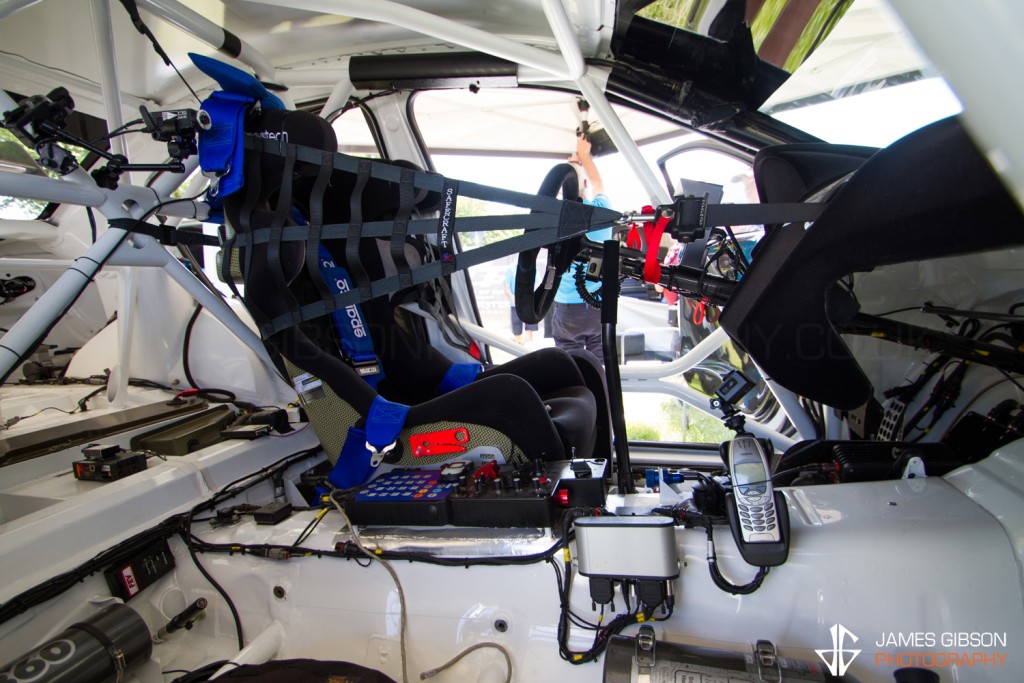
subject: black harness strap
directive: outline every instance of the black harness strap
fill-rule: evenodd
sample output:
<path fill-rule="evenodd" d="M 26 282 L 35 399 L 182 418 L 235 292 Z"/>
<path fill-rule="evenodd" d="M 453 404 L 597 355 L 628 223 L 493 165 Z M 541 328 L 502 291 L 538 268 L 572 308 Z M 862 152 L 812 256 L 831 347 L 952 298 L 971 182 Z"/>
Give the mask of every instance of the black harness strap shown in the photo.
<path fill-rule="evenodd" d="M 559 221 L 550 214 L 538 213 L 534 214 L 512 214 L 496 216 L 461 217 L 457 220 L 459 232 L 477 232 L 497 230 L 532 230 L 551 227 Z M 361 223 L 351 223 L 328 224 L 321 227 L 320 234 L 321 240 L 350 239 L 354 225 L 358 230 L 357 234 L 362 238 L 389 238 L 393 233 L 393 220 Z M 438 220 L 432 219 L 413 219 L 408 221 L 407 234 L 411 236 L 423 236 L 436 234 Z M 236 244 L 240 246 L 266 243 L 270 238 L 270 229 L 266 227 L 258 228 L 251 233 L 238 235 Z M 281 237 L 282 241 L 303 241 L 307 239 L 309 226 L 289 226 Z M 603 223 L 611 223 L 606 218 Z"/>
<path fill-rule="evenodd" d="M 333 293 L 324 281 L 321 266 L 319 251 L 323 218 L 324 195 L 329 184 L 333 169 L 330 152 L 323 152 L 317 178 L 311 191 L 310 206 L 310 222 L 306 244 L 305 262 L 315 288 L 329 310 L 333 304 Z"/>
<path fill-rule="evenodd" d="M 402 169 L 399 187 L 399 206 L 393 224 L 393 230 L 390 242 L 390 255 L 397 272 L 399 289 L 413 286 L 412 272 L 405 253 L 406 241 L 408 234 L 408 225 L 416 195 L 414 183 L 414 171 L 410 169 Z"/>
<path fill-rule="evenodd" d="M 560 214 L 562 201 L 556 199 L 468 182 L 462 180 L 459 185 L 460 194 L 551 214 Z M 358 173 L 359 163 L 368 161 L 370 165 L 370 177 L 376 179 L 397 183 L 401 181 L 402 172 L 411 169 L 336 153 L 333 164 L 335 169 L 353 174 Z M 298 161 L 318 165 L 322 150 L 294 145 L 276 140 L 259 138 L 254 136 L 246 136 L 245 149 L 284 157 L 286 147 L 295 147 Z M 442 192 L 446 178 L 440 174 L 416 171 L 413 174 L 415 188 L 436 192 Z M 431 219 L 430 224 L 436 226 L 436 221 Z"/>
<path fill-rule="evenodd" d="M 218 237 L 190 231 L 181 230 L 171 225 L 146 223 L 132 218 L 116 218 L 108 220 L 109 225 L 129 232 L 146 235 L 155 239 L 164 245 L 170 246 L 179 245 L 218 246 L 222 243 Z"/>
<path fill-rule="evenodd" d="M 824 209 L 826 203 L 779 203 L 757 204 L 709 204 L 706 197 L 678 197 L 674 204 L 674 213 L 668 231 L 678 238 L 678 233 L 697 232 L 696 237 L 702 237 L 701 231 L 705 228 L 746 225 L 767 225 L 816 221 Z"/>
<path fill-rule="evenodd" d="M 236 248 L 235 242 L 237 235 L 229 226 L 222 225 L 219 229 L 223 245 L 221 253 L 220 274 L 221 280 L 227 284 L 234 297 L 241 300 L 242 298 L 235 282 L 234 276 L 231 270 L 231 261 Z"/>
<path fill-rule="evenodd" d="M 442 277 L 436 280 L 434 289 L 435 300 L 428 311 L 438 323 L 442 336 L 450 346 L 463 349 L 468 352 L 474 340 L 462 326 L 457 317 L 454 296 L 446 278 Z M 446 313 L 446 310 L 453 311 L 454 319 Z M 442 261 L 442 271 L 446 265 Z"/>
<path fill-rule="evenodd" d="M 286 149 L 285 164 L 282 172 L 281 189 L 278 195 L 277 202 L 270 229 L 270 239 L 267 246 L 266 258 L 274 283 L 282 293 L 293 316 L 295 325 L 302 321 L 296 317 L 298 309 L 298 303 L 288 289 L 288 279 L 285 274 L 281 258 L 281 237 L 284 231 L 285 223 L 288 218 L 292 202 L 292 188 L 296 157 L 293 149 Z"/>
<path fill-rule="evenodd" d="M 240 244 L 238 237 L 250 233 L 252 229 L 252 215 L 260 198 L 262 181 L 261 174 L 261 159 L 263 148 L 263 141 L 257 137 L 254 141 L 254 154 L 248 156 L 246 160 L 246 170 L 245 175 L 247 188 L 245 198 L 239 212 L 239 234 L 236 238 L 236 244 Z M 248 282 L 252 264 L 254 245 L 250 245 L 244 251 L 244 257 L 241 265 L 243 282 Z M 257 324 L 264 325 L 268 318 L 257 305 L 245 302 Z"/>
<path fill-rule="evenodd" d="M 461 270 L 506 256 L 517 254 L 524 249 L 537 248 L 551 244 L 558 240 L 557 228 L 532 231 L 521 236 L 496 242 L 456 255 L 456 270 Z M 441 262 L 435 261 L 421 266 L 412 272 L 412 284 L 420 284 L 442 276 Z M 370 298 L 390 294 L 400 290 L 397 275 L 372 282 Z M 260 324 L 260 332 L 266 337 L 294 325 L 290 316 L 278 316 L 266 324 Z M 299 315 L 302 320 L 309 320 L 329 313 L 321 300 L 314 303 L 302 306 L 299 310 Z M 334 296 L 335 309 L 366 301 L 357 289 Z M 584 233 L 595 228 L 583 226 L 580 231 Z"/>
<path fill-rule="evenodd" d="M 370 177 L 371 163 L 366 160 L 361 160 L 358 165 L 356 180 L 350 200 L 350 221 L 347 227 L 345 250 L 346 259 L 350 274 L 363 300 L 370 298 L 371 294 L 371 280 L 360 259 L 360 241 L 363 236 L 363 222 L 362 199 L 365 188 Z"/>

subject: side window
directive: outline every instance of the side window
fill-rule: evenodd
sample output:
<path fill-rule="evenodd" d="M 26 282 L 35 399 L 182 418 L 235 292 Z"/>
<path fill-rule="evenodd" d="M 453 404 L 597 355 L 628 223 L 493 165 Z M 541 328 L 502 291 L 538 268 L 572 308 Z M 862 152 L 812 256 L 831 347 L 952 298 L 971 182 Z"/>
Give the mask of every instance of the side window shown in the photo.
<path fill-rule="evenodd" d="M 354 107 L 345 111 L 332 122 L 338 143 L 338 151 L 353 156 L 368 158 L 381 158 L 381 154 L 366 116 L 361 107 Z"/>

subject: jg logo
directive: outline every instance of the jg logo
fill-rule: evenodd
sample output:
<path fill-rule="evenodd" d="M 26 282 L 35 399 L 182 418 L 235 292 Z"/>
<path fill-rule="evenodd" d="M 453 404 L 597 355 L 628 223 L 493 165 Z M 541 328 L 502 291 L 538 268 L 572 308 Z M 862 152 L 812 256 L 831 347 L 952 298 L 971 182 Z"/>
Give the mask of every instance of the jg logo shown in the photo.
<path fill-rule="evenodd" d="M 834 676 L 843 676 L 856 657 L 860 654 L 862 650 L 846 649 L 846 640 L 848 636 L 854 644 L 860 639 L 840 624 L 834 624 L 830 629 L 832 637 L 832 650 L 814 650 L 826 665 L 830 673 Z"/>

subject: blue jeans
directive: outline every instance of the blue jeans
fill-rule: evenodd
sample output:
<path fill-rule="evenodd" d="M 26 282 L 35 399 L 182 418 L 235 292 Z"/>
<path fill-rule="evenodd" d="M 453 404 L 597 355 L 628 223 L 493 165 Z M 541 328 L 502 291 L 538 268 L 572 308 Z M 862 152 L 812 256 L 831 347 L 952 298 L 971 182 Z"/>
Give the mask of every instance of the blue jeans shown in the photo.
<path fill-rule="evenodd" d="M 569 351 L 584 349 L 594 354 L 600 361 L 603 357 L 601 335 L 601 311 L 583 303 L 577 304 L 566 304 L 555 302 L 554 307 L 554 312 L 552 320 L 552 331 L 556 347 Z"/>

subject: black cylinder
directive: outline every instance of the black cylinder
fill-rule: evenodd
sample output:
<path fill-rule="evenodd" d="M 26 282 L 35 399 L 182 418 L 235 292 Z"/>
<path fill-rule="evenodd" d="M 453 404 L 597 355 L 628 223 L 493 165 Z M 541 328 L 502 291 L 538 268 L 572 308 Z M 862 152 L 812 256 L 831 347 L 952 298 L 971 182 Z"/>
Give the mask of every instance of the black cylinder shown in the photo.
<path fill-rule="evenodd" d="M 111 604 L 89 618 L 73 625 L 34 651 L 21 656 L 0 669 L 0 683 L 31 681 L 35 683 L 106 683 L 115 681 L 119 670 L 123 671 L 139 661 L 148 659 L 152 652 L 152 640 L 147 625 L 133 609 L 123 604 Z"/>

